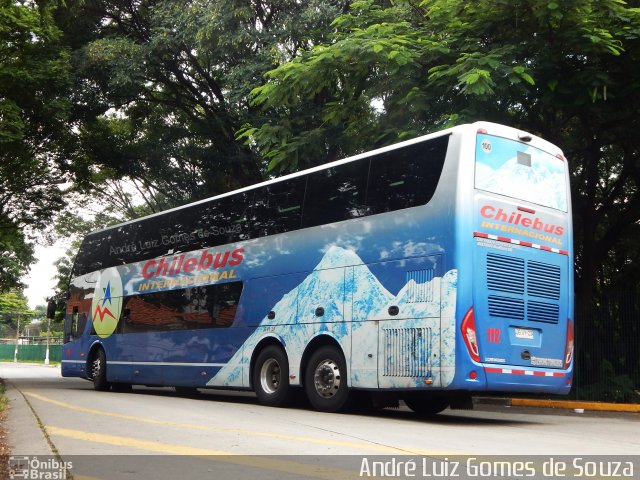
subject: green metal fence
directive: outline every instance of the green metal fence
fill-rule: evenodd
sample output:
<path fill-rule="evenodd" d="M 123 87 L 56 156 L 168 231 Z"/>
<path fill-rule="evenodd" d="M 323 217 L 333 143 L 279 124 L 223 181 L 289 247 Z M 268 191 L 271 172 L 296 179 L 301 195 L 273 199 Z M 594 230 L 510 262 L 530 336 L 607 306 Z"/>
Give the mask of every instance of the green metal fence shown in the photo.
<path fill-rule="evenodd" d="M 42 362 L 45 360 L 46 350 L 46 345 L 18 345 L 18 361 L 33 362 Z M 15 352 L 15 344 L 0 344 L 0 361 L 13 361 Z M 49 350 L 49 358 L 51 362 L 60 362 L 62 353 L 62 345 L 50 345 Z"/>
<path fill-rule="evenodd" d="M 581 400 L 640 403 L 640 299 L 634 291 L 611 292 L 596 299 L 576 299 L 575 346 L 575 370 L 572 393 L 573 398 Z"/>

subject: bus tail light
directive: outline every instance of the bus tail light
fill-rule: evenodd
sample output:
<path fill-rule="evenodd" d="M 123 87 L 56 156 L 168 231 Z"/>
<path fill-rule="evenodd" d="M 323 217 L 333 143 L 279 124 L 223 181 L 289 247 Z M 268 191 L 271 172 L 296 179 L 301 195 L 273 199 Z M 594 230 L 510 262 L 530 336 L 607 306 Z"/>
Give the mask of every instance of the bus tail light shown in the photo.
<path fill-rule="evenodd" d="M 462 322 L 461 327 L 462 334 L 464 341 L 469 353 L 473 360 L 479 363 L 480 361 L 479 351 L 476 332 L 473 307 L 471 307 L 466 314 Z"/>
<path fill-rule="evenodd" d="M 571 364 L 573 358 L 574 348 L 574 334 L 573 323 L 571 319 L 568 319 L 567 326 L 566 346 L 565 351 L 564 362 L 563 369 L 568 369 Z"/>

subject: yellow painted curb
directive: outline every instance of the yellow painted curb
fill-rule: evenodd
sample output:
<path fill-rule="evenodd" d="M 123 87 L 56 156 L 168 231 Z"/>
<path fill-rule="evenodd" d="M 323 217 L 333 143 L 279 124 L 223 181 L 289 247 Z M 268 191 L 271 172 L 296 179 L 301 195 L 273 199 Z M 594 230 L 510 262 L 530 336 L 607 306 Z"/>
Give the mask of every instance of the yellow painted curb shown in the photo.
<path fill-rule="evenodd" d="M 514 398 L 510 400 L 512 406 L 534 407 L 552 408 L 573 409 L 580 409 L 596 411 L 606 411 L 621 412 L 640 413 L 640 404 L 623 404 L 594 402 L 572 401 L 546 400 Z"/>

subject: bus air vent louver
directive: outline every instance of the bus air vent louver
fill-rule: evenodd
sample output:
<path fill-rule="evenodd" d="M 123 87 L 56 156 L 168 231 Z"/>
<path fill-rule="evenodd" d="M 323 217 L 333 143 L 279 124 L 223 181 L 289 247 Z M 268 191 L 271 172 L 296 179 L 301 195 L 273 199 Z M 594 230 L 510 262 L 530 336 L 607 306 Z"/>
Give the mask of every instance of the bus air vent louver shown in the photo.
<path fill-rule="evenodd" d="M 406 276 L 406 283 L 409 285 L 407 293 L 407 303 L 429 302 L 433 301 L 434 293 L 433 295 L 434 286 L 432 281 L 434 277 L 434 269 L 424 269 L 422 270 L 407 271 Z"/>
<path fill-rule="evenodd" d="M 431 375 L 431 328 L 383 328 L 384 342 L 384 360 L 383 376 L 408 377 L 427 377 Z"/>
<path fill-rule="evenodd" d="M 559 300 L 560 296 L 560 267 L 556 265 L 552 265 L 533 261 L 529 261 L 527 267 L 527 295 L 555 300 Z"/>
<path fill-rule="evenodd" d="M 525 264 L 524 259 L 501 255 L 487 254 L 487 285 L 489 290 L 502 292 L 520 295 L 524 294 L 525 274 Z"/>
<path fill-rule="evenodd" d="M 495 317 L 507 318 L 517 320 L 523 320 L 525 312 L 524 301 L 523 299 L 495 296 L 492 295 L 488 297 L 489 312 L 490 316 Z"/>
<path fill-rule="evenodd" d="M 542 302 L 528 301 L 527 304 L 527 317 L 529 321 L 552 323 L 558 323 L 559 317 L 559 306 L 555 304 L 543 303 Z"/>

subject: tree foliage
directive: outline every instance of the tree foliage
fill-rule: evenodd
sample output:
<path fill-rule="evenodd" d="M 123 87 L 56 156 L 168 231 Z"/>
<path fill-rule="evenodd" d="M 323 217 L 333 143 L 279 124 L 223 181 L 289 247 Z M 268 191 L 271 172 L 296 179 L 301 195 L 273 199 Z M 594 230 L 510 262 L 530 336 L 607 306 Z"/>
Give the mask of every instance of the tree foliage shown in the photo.
<path fill-rule="evenodd" d="M 8 338 L 15 337 L 18 321 L 20 321 L 21 327 L 30 322 L 32 312 L 28 311 L 27 300 L 22 291 L 17 289 L 13 289 L 0 294 L 0 338 Z"/>
<path fill-rule="evenodd" d="M 19 284 L 19 280 L 33 260 L 32 240 L 38 230 L 46 229 L 51 214 L 64 206 L 64 199 L 58 184 L 64 181 L 67 168 L 67 153 L 70 141 L 68 118 L 69 106 L 67 93 L 69 66 L 69 55 L 61 40 L 60 32 L 53 23 L 52 6 L 43 1 L 39 4 L 9 0 L 0 0 L 0 292 Z"/>
<path fill-rule="evenodd" d="M 335 0 L 300 2 L 293 0 L 195 0 L 185 1 L 163 0 L 83 0 L 67 2 L 67 8 L 59 13 L 59 22 L 74 46 L 75 102 L 80 126 L 82 150 L 76 159 L 87 189 L 108 197 L 99 180 L 127 178 L 135 180 L 151 209 L 160 209 L 230 190 L 261 180 L 265 170 L 258 156 L 234 136 L 239 127 L 254 118 L 255 112 L 249 105 L 248 96 L 251 89 L 260 84 L 263 74 L 284 59 L 291 59 L 300 48 L 311 46 L 324 38 L 329 23 L 341 10 L 342 2 Z"/>
<path fill-rule="evenodd" d="M 640 10 L 638 0 L 370 0 L 66 0 L 62 2 L 0 0 L 0 290 L 16 283 L 33 259 L 32 238 L 68 200 L 98 198 L 111 208 L 101 222 L 134 217 L 252 183 L 270 174 L 296 170 L 463 122 L 483 119 L 512 125 L 541 135 L 564 148 L 571 165 L 579 290 L 584 294 L 639 282 L 640 249 L 636 240 L 640 218 L 638 115 Z M 82 231 L 92 226 L 70 221 L 60 232 Z M 70 197 L 59 185 L 71 179 L 80 197 Z M 123 180 L 135 187 L 135 193 L 123 188 Z"/>
<path fill-rule="evenodd" d="M 241 134 L 270 158 L 270 168 L 284 171 L 298 168 L 302 160 L 312 165 L 378 145 L 382 145 L 461 122 L 482 119 L 509 124 L 538 134 L 563 147 L 571 165 L 579 291 L 589 298 L 602 271 L 609 270 L 598 285 L 605 289 L 637 268 L 640 252 L 635 242 L 640 214 L 640 171 L 638 129 L 639 94 L 640 9 L 621 0 L 571 0 L 563 2 L 544 0 L 485 0 L 470 2 L 463 0 L 384 1 L 366 0 L 354 3 L 351 10 L 333 21 L 334 33 L 330 41 L 310 49 L 267 74 L 267 82 L 253 91 L 255 104 L 262 106 L 269 120 L 246 127 Z"/>

